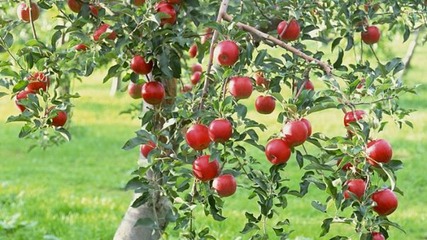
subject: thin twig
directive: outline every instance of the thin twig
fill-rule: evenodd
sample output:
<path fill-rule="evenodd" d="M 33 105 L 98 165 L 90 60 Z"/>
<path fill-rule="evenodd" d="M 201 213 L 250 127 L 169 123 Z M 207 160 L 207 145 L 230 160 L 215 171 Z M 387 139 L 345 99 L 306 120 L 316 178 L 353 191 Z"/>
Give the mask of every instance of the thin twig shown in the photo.
<path fill-rule="evenodd" d="M 272 21 L 272 19 L 265 15 L 265 13 L 263 12 L 258 4 L 258 1 L 256 0 L 254 0 L 255 5 L 258 10 L 262 16 L 266 19 L 270 21 Z"/>
<path fill-rule="evenodd" d="M 380 102 L 385 101 L 391 100 L 395 98 L 394 96 L 390 96 L 392 97 L 387 97 L 378 99 L 370 102 L 366 102 L 352 103 L 351 105 L 355 106 L 360 105 L 369 105 Z"/>
<path fill-rule="evenodd" d="M 22 70 L 26 70 L 24 68 L 15 57 L 12 53 L 2 37 L 0 37 L 1 45 L 8 53 L 10 56 Z"/>
<path fill-rule="evenodd" d="M 324 71 L 326 75 L 330 75 L 332 71 L 332 66 L 331 66 L 326 63 L 307 55 L 301 51 L 274 37 L 266 33 L 262 32 L 255 28 L 251 26 L 238 22 L 237 21 L 234 25 L 246 31 L 254 34 L 265 40 L 272 42 L 276 45 L 281 47 L 289 51 L 299 57 L 302 58 L 308 62 L 314 62 L 320 66 Z M 233 18 L 229 15 L 224 13 L 223 18 L 227 21 L 232 22 Z"/>
<path fill-rule="evenodd" d="M 213 63 L 213 55 L 216 39 L 217 41 L 218 35 L 218 31 L 214 29 L 213 35 L 211 41 L 209 52 L 209 59 L 205 77 L 205 80 L 203 88 L 201 101 L 200 102 L 199 109 L 200 111 L 203 107 L 205 97 L 207 94 L 209 86 L 209 77 L 210 73 Z M 221 5 L 219 9 L 218 14 L 218 15 L 216 20 L 219 24 L 226 14 L 227 8 L 228 8 L 229 0 L 222 0 Z"/>
<path fill-rule="evenodd" d="M 35 27 L 32 14 L 32 9 L 31 4 L 32 4 L 31 0 L 28 0 L 29 8 L 29 13 L 31 26 L 33 35 L 35 40 L 39 41 L 37 35 L 35 28 Z"/>

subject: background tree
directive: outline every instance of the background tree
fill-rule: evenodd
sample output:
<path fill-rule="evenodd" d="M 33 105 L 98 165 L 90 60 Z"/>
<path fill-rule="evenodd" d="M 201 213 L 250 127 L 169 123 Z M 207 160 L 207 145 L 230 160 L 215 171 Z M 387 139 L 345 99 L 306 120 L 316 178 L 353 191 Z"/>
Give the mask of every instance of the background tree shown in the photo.
<path fill-rule="evenodd" d="M 24 121 L 19 137 L 34 138 L 39 146 L 46 147 L 72 137 L 65 127 L 71 122 L 72 98 L 79 97 L 70 87 L 73 79 L 91 75 L 96 68 L 109 66 L 104 82 L 114 77 L 124 76 L 120 79 L 129 86 L 130 96 L 145 99 L 141 106 L 132 108 L 127 112 L 140 115 L 141 129 L 123 147 L 129 149 L 140 146 L 144 157 L 126 188 L 135 190 L 135 197 L 116 236 L 117 239 L 158 239 L 170 223 L 187 238 L 209 238 L 209 228 L 195 229 L 194 207 L 202 205 L 205 213 L 219 221 L 224 220 L 224 197 L 232 195 L 237 185 L 252 191 L 248 197 L 257 201 L 259 208 L 244 213 L 247 223 L 241 231 L 254 239 L 276 237 L 289 238 L 288 219 L 277 218 L 281 209 L 287 208 L 287 197 L 303 197 L 310 189 L 310 183 L 326 193 L 311 205 L 322 212 L 335 215 L 324 219 L 321 236 L 327 234 L 332 223 L 351 223 L 361 240 L 381 236 L 388 237 L 388 227 L 400 227 L 386 217 L 397 208 L 396 194 L 402 191 L 397 187 L 395 172 L 402 167 L 401 161 L 392 159 L 392 149 L 386 139 L 376 139 L 376 133 L 383 131 L 387 122 L 384 116 L 389 115 L 399 126 L 412 124 L 405 119 L 410 111 L 400 108 L 397 100 L 402 93 L 413 92 L 396 77 L 405 66 L 399 58 L 381 59 L 375 53 L 383 40 L 402 33 L 406 42 L 412 31 L 425 27 L 426 7 L 424 1 L 401 2 L 391 1 L 254 1 L 158 1 L 107 2 L 70 0 L 66 2 L 46 0 L 31 4 L 31 10 L 13 0 L 1 4 L 4 14 L 1 20 L 0 43 L 8 60 L 2 61 L 1 85 L 10 91 L 1 94 L 15 96 L 22 113 L 8 118 L 9 122 Z M 283 129 L 278 129 L 269 142 L 260 142 L 258 133 L 268 127 L 248 117 L 247 108 L 240 100 L 251 96 L 254 82 L 256 91 L 263 92 L 268 98 L 257 100 L 257 110 L 262 113 L 270 112 L 272 108 L 281 108 L 277 121 L 283 125 Z M 312 129 L 306 116 L 330 109 L 343 110 L 344 126 L 342 136 L 332 136 Z M 302 170 L 299 189 L 291 188 L 286 177 L 286 163 L 292 154 Z M 45 26 L 37 24 L 37 18 L 49 9 L 54 9 L 57 15 L 53 28 L 45 31 Z M 265 152 L 272 166 L 267 168 L 263 159 L 256 159 L 246 153 L 251 146 Z M 204 67 L 194 66 L 190 77 L 188 61 L 194 56 Z M 314 43 L 331 47 L 331 53 L 326 53 Z M 11 6 L 18 9 L 18 18 L 11 16 Z M 26 33 L 24 38 L 17 40 L 18 33 Z M 21 42 L 24 47 L 18 47 L 15 42 Z"/>

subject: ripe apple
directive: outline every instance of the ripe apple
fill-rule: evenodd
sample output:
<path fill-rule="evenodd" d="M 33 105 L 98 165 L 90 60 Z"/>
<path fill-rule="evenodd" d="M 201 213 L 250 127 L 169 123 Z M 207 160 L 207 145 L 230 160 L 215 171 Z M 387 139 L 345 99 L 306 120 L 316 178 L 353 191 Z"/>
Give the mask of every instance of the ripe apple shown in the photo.
<path fill-rule="evenodd" d="M 367 30 L 361 33 L 361 37 L 363 42 L 370 45 L 373 44 L 377 43 L 379 40 L 381 35 L 379 30 L 378 27 L 374 26 L 369 26 L 365 29 Z"/>
<path fill-rule="evenodd" d="M 200 81 L 202 73 L 197 71 L 198 72 L 194 72 L 191 77 L 190 80 L 193 85 L 196 85 Z"/>
<path fill-rule="evenodd" d="M 292 41 L 297 40 L 300 34 L 300 27 L 298 22 L 294 19 L 292 19 L 289 23 L 286 21 L 285 20 L 279 23 L 277 27 L 277 32 L 280 38 L 287 41 Z"/>
<path fill-rule="evenodd" d="M 181 92 L 185 93 L 191 91 L 192 89 L 192 85 L 190 84 L 184 84 L 182 88 Z"/>
<path fill-rule="evenodd" d="M 375 12 L 377 12 L 378 11 L 380 6 L 379 3 L 372 4 L 370 0 L 369 2 L 364 4 L 364 8 L 367 13 L 371 7 L 374 11 Z"/>
<path fill-rule="evenodd" d="M 146 158 L 147 158 L 149 154 L 152 150 L 156 148 L 156 144 L 152 141 L 147 142 L 149 143 L 143 144 L 140 146 L 140 153 Z"/>
<path fill-rule="evenodd" d="M 28 98 L 28 94 L 32 94 L 33 93 L 25 90 L 22 90 L 24 91 L 20 91 L 16 96 L 15 99 L 15 103 L 18 108 L 21 112 L 25 111 L 26 107 L 20 104 L 19 105 L 19 100 Z"/>
<path fill-rule="evenodd" d="M 146 61 L 143 56 L 137 55 L 135 55 L 132 59 L 130 65 L 130 67 L 135 73 L 144 75 L 149 73 L 152 71 L 153 65 L 153 61 L 146 62 Z"/>
<path fill-rule="evenodd" d="M 73 12 L 78 13 L 79 13 L 83 5 L 83 3 L 79 0 L 67 0 L 67 3 L 69 7 Z"/>
<path fill-rule="evenodd" d="M 189 54 L 190 58 L 193 58 L 197 56 L 198 50 L 197 44 L 194 43 L 190 48 L 189 50 Z"/>
<path fill-rule="evenodd" d="M 88 49 L 87 45 L 86 45 L 82 43 L 81 43 L 79 44 L 78 44 L 74 47 L 76 51 L 86 51 Z"/>
<path fill-rule="evenodd" d="M 214 51 L 214 58 L 219 65 L 224 66 L 230 66 L 234 65 L 237 61 L 238 60 L 240 51 L 238 46 L 234 41 L 228 40 L 224 40 L 217 44 Z"/>
<path fill-rule="evenodd" d="M 398 200 L 394 192 L 389 189 L 381 189 L 383 190 L 379 190 L 372 194 L 371 198 L 376 204 L 377 205 L 373 207 L 373 210 L 382 216 L 390 215 L 392 213 L 397 209 L 398 205 Z"/>
<path fill-rule="evenodd" d="M 366 188 L 366 184 L 364 180 L 362 179 L 350 179 L 352 180 L 348 180 L 345 184 L 347 186 L 347 190 L 344 191 L 344 198 L 348 199 L 351 197 L 350 193 L 354 194 L 357 198 L 357 199 L 361 199 L 365 192 Z"/>
<path fill-rule="evenodd" d="M 314 91 L 314 86 L 312 82 L 313 81 L 308 80 L 305 82 L 304 89 L 309 91 L 311 91 L 309 90 Z"/>
<path fill-rule="evenodd" d="M 198 63 L 194 64 L 193 64 L 191 68 L 192 73 L 197 72 L 202 72 L 203 70 L 202 65 Z"/>
<path fill-rule="evenodd" d="M 273 112 L 275 108 L 276 105 L 275 100 L 272 96 L 258 96 L 255 102 L 255 107 L 258 113 L 265 114 L 269 114 Z"/>
<path fill-rule="evenodd" d="M 268 142 L 265 149 L 265 154 L 268 160 L 273 164 L 280 164 L 285 163 L 289 160 L 291 153 L 290 147 L 288 145 L 283 139 L 277 138 L 278 139 L 273 139 Z"/>
<path fill-rule="evenodd" d="M 211 141 L 211 140 L 209 136 L 209 131 L 208 127 L 202 124 L 193 124 L 187 131 L 185 137 L 187 144 L 192 148 L 196 150 L 201 150 L 206 149 L 209 145 Z"/>
<path fill-rule="evenodd" d="M 204 155 L 199 157 L 193 162 L 192 167 L 194 176 L 198 179 L 205 182 L 205 181 L 209 181 L 217 177 L 220 172 L 220 165 L 217 159 L 210 161 L 210 155 Z"/>
<path fill-rule="evenodd" d="M 98 29 L 94 32 L 93 37 L 93 38 L 95 41 L 99 41 L 100 37 L 103 33 L 107 32 L 108 28 L 109 29 L 110 26 L 111 25 L 103 23 L 105 24 L 101 24 Z M 106 38 L 111 40 L 115 40 L 117 37 L 117 36 L 116 32 L 112 30 L 108 35 Z"/>
<path fill-rule="evenodd" d="M 346 127 L 350 125 L 350 123 L 359 121 L 359 120 L 363 119 L 363 118 L 366 114 L 367 113 L 363 110 L 353 110 L 355 111 L 346 112 L 344 116 L 344 126 L 346 126 Z"/>
<path fill-rule="evenodd" d="M 209 138 L 213 141 L 222 143 L 229 140 L 231 138 L 233 129 L 231 123 L 227 119 L 221 118 L 219 118 L 212 121 L 209 126 Z"/>
<path fill-rule="evenodd" d="M 136 6 L 142 6 L 145 2 L 145 0 L 132 0 L 132 4 L 134 4 Z"/>
<path fill-rule="evenodd" d="M 237 186 L 236 181 L 233 175 L 229 174 L 224 174 L 214 179 L 212 186 L 216 191 L 220 197 L 227 197 L 232 195 L 236 192 Z"/>
<path fill-rule="evenodd" d="M 308 137 L 309 135 L 308 136 L 309 131 L 308 131 L 306 123 L 300 120 L 293 120 L 295 121 L 290 121 L 285 124 L 282 130 L 283 136 L 285 141 L 292 147 L 297 146 L 303 144 Z"/>
<path fill-rule="evenodd" d="M 91 12 L 93 16 L 98 17 L 99 11 L 101 8 L 100 6 L 92 5 L 93 4 L 89 5 L 90 12 Z"/>
<path fill-rule="evenodd" d="M 165 91 L 164 87 L 162 83 L 155 81 L 151 81 L 153 82 L 148 82 L 143 84 L 141 92 L 142 93 L 142 97 L 147 104 L 157 105 L 161 103 L 165 97 Z"/>
<path fill-rule="evenodd" d="M 229 83 L 229 92 L 233 95 L 235 99 L 245 99 L 250 97 L 253 90 L 252 82 L 250 78 L 248 77 L 243 77 L 235 76 L 237 77 L 232 77 Z"/>
<path fill-rule="evenodd" d="M 173 4 L 177 4 L 181 3 L 181 0 L 166 0 L 168 3 Z"/>
<path fill-rule="evenodd" d="M 386 240 L 383 234 L 379 232 L 371 232 L 371 239 L 374 240 Z"/>
<path fill-rule="evenodd" d="M 201 39 L 201 43 L 204 44 L 207 40 L 211 39 L 213 34 L 213 30 L 210 28 L 206 28 L 205 30 L 205 34 L 203 35 Z"/>
<path fill-rule="evenodd" d="M 177 15 L 175 8 L 170 4 L 165 2 L 161 2 L 156 5 L 156 11 L 160 13 L 160 12 L 169 15 L 167 16 L 162 16 L 160 25 L 163 26 L 166 24 L 170 24 L 173 25 L 176 23 L 176 19 Z"/>
<path fill-rule="evenodd" d="M 18 5 L 17 12 L 18 18 L 25 22 L 30 22 L 30 9 L 27 5 L 26 3 L 21 3 Z M 31 3 L 31 15 L 32 21 L 36 21 L 39 17 L 40 10 L 37 4 L 32 2 Z"/>
<path fill-rule="evenodd" d="M 310 137 L 312 133 L 312 128 L 311 124 L 308 119 L 304 118 L 301 118 L 300 121 L 301 121 L 306 125 L 307 131 L 307 137 Z"/>
<path fill-rule="evenodd" d="M 382 139 L 376 139 L 378 140 L 373 140 L 368 143 L 367 146 L 366 153 L 368 156 L 368 161 L 371 165 L 376 166 L 378 166 L 377 162 L 386 163 L 390 162 L 390 161 L 392 157 L 392 148 L 391 146 L 386 140 Z"/>
<path fill-rule="evenodd" d="M 347 171 L 351 169 L 352 166 L 353 168 L 353 165 L 349 162 L 345 164 L 340 168 L 344 171 Z M 339 159 L 337 162 L 337 166 L 339 166 L 342 160 L 343 159 Z"/>
<path fill-rule="evenodd" d="M 39 91 L 40 90 L 47 91 L 48 88 L 50 84 L 50 81 L 48 77 L 42 72 L 36 72 L 32 74 L 27 78 L 29 83 L 28 84 L 26 88 L 27 91 L 34 93 L 38 93 Z"/>
<path fill-rule="evenodd" d="M 265 86 L 263 87 L 268 88 L 269 84 L 269 82 L 264 76 L 263 72 L 259 71 L 257 72 L 256 72 L 254 77 L 255 79 L 256 85 L 259 86 Z"/>
<path fill-rule="evenodd" d="M 56 114 L 51 120 L 51 125 L 55 126 L 56 127 L 60 127 L 64 126 L 67 121 L 67 114 L 66 112 L 62 110 L 58 110 L 56 113 Z M 50 108 L 51 111 L 54 108 Z"/>
<path fill-rule="evenodd" d="M 132 99 L 138 99 L 142 98 L 142 88 L 143 84 L 139 84 L 132 82 L 130 82 L 128 86 L 128 93 Z"/>

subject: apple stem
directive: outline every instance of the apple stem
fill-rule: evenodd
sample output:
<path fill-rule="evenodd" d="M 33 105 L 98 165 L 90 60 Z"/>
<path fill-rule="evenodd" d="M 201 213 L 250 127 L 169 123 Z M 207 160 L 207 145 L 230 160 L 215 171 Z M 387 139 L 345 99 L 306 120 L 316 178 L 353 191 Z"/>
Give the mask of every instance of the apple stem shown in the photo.
<path fill-rule="evenodd" d="M 241 29 L 254 34 L 258 36 L 265 41 L 269 41 L 275 44 L 276 45 L 281 47 L 310 63 L 311 62 L 313 62 L 320 66 L 324 71 L 327 75 L 331 75 L 332 70 L 332 66 L 328 64 L 310 56 L 309 56 L 301 51 L 282 41 L 249 25 L 241 23 L 242 22 L 235 22 L 235 26 L 236 26 Z M 227 21 L 232 23 L 233 19 L 230 15 L 224 13 L 223 18 Z"/>
<path fill-rule="evenodd" d="M 200 102 L 199 109 L 200 110 L 203 108 L 205 97 L 207 94 L 209 86 L 209 77 L 213 63 L 213 54 L 215 46 L 215 43 L 218 37 L 218 31 L 214 30 L 210 45 L 209 54 L 209 59 L 207 68 L 205 76 L 205 79 L 203 88 L 202 97 Z M 220 23 L 226 14 L 227 8 L 228 8 L 229 0 L 222 0 L 218 13 L 216 21 L 218 23 Z"/>
<path fill-rule="evenodd" d="M 35 40 L 39 41 L 38 36 L 37 38 L 37 34 L 36 32 L 34 23 L 32 13 L 32 5 L 31 7 L 32 3 L 31 0 L 28 0 L 29 8 L 29 12 L 31 27 L 33 35 Z"/>

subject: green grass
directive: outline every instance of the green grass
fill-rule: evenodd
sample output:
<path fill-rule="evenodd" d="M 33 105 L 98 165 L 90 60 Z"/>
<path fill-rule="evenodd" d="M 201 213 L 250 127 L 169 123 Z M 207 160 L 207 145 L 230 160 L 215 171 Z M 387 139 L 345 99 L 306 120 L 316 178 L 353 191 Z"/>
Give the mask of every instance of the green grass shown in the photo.
<path fill-rule="evenodd" d="M 131 100 L 123 92 L 116 97 L 108 96 L 108 84 L 101 85 L 102 77 L 98 76 L 76 84 L 76 90 L 83 96 L 75 101 L 73 124 L 70 129 L 73 135 L 73 141 L 44 151 L 39 149 L 27 152 L 32 142 L 18 139 L 19 123 L 4 123 L 8 115 L 19 113 L 11 99 L 0 98 L 0 221 L 8 222 L 15 227 L 10 231 L 0 231 L 0 240 L 42 239 L 55 236 L 61 239 L 111 239 L 130 201 L 132 193 L 121 189 L 130 177 L 130 173 L 136 166 L 137 155 L 138 150 L 126 151 L 120 150 L 123 143 L 133 136 L 133 131 L 138 130 L 138 120 L 132 119 L 127 115 L 118 115 L 119 111 L 126 109 Z M 386 131 L 376 136 L 387 138 L 392 144 L 396 159 L 401 159 L 406 167 L 398 173 L 398 186 L 405 191 L 405 196 L 399 196 L 399 209 L 390 216 L 391 220 L 400 223 L 408 234 L 392 229 L 390 239 L 426 239 L 427 211 L 425 207 L 427 179 L 424 172 L 427 136 L 427 125 L 424 120 L 427 116 L 427 87 L 421 86 L 418 95 L 405 95 L 400 102 L 406 107 L 418 109 L 410 118 L 414 123 L 414 130 L 406 127 L 399 131 L 391 122 Z M 293 240 L 303 236 L 310 239 L 319 239 L 321 221 L 328 216 L 313 209 L 310 204 L 312 200 L 324 201 L 325 195 L 314 187 L 310 193 L 302 199 L 289 196 L 288 208 L 279 212 L 279 219 L 289 219 L 291 223 L 287 230 L 296 230 L 292 235 Z M 220 239 L 248 238 L 238 233 L 245 224 L 244 211 L 257 212 L 255 200 L 247 200 L 247 191 L 240 189 L 237 194 L 227 199 L 223 214 L 228 218 L 222 222 L 216 222 L 198 212 L 195 222 L 197 227 L 211 226 L 214 236 Z M 327 132 L 331 134 L 342 134 L 342 113 L 332 110 L 308 116 L 315 131 Z M 410 85 L 424 83 L 427 72 L 424 62 L 427 51 L 427 47 L 420 47 L 412 61 L 413 65 L 404 78 L 405 82 Z M 250 116 L 269 126 L 269 130 L 261 136 L 261 141 L 265 141 L 268 136 L 280 129 L 280 124 L 275 122 L 275 117 L 260 116 L 251 110 Z M 291 160 L 283 175 L 290 178 L 295 186 L 304 172 L 298 168 L 295 161 Z M 351 226 L 333 225 L 329 237 L 342 232 L 353 233 Z M 251 150 L 254 156 L 261 160 L 265 158 L 261 151 Z M 15 223 L 10 221 L 15 214 L 20 214 Z M 246 102 L 250 104 L 254 97 Z M 180 233 L 170 233 L 175 236 Z"/>

